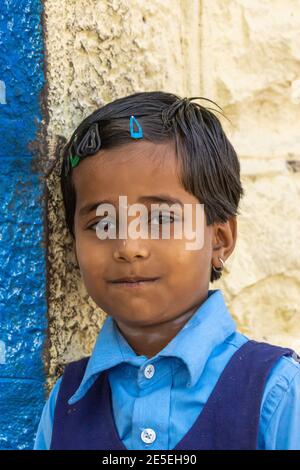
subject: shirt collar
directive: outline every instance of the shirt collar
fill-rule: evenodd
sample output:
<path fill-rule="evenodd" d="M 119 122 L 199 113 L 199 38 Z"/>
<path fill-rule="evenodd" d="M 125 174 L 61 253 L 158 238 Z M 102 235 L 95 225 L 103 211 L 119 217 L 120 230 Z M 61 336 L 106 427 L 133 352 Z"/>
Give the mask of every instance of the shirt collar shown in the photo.
<path fill-rule="evenodd" d="M 227 308 L 221 290 L 209 290 L 207 298 L 181 330 L 163 350 L 158 354 L 161 356 L 175 357 L 184 362 L 189 373 L 189 387 L 194 386 L 199 379 L 210 356 L 215 348 L 221 344 L 231 335 L 236 331 L 236 325 Z"/>
<path fill-rule="evenodd" d="M 130 346 L 121 333 L 112 317 L 107 317 L 98 336 L 93 352 L 88 362 L 84 376 L 78 388 L 67 403 L 72 404 L 81 399 L 92 385 L 100 373 L 124 362 L 139 367 L 147 361 L 152 362 L 159 357 L 174 357 L 180 359 L 185 365 L 189 373 L 190 386 L 194 385 L 200 377 L 208 359 L 214 349 L 236 330 L 236 325 L 227 309 L 221 290 L 208 290 L 208 297 L 174 338 L 155 356 L 149 359 L 145 356 L 138 356 Z"/>

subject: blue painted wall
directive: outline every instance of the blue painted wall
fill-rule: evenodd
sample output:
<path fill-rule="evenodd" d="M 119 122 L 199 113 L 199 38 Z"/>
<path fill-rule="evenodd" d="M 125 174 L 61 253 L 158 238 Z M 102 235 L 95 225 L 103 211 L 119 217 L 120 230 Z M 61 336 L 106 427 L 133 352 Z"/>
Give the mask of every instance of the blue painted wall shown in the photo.
<path fill-rule="evenodd" d="M 44 84 L 43 67 L 43 44 L 41 18 L 42 8 L 40 0 L 1 0 L 0 5 L 0 198 L 1 205 L 0 220 L 0 449 L 29 449 L 33 447 L 34 436 L 45 399 L 45 377 L 42 354 L 47 325 L 46 316 L 46 275 L 43 220 L 44 208 L 44 189 L 41 176 L 37 171 L 36 158 L 31 153 L 28 147 L 29 142 L 35 140 L 41 119 L 40 94 Z"/>

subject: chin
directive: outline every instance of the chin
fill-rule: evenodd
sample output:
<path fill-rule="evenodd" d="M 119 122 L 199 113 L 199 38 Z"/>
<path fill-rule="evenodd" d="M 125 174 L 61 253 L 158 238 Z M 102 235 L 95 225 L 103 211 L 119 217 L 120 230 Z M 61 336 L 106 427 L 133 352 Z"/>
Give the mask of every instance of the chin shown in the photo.
<path fill-rule="evenodd" d="M 167 318 L 164 318 L 164 313 L 167 307 L 162 305 L 160 309 L 154 299 L 150 301 L 144 298 L 132 296 L 128 301 L 121 300 L 116 303 L 116 299 L 108 299 L 104 302 L 96 302 L 101 309 L 117 321 L 134 326 L 147 326 L 154 325 L 167 320 Z M 154 312 L 154 304 L 156 308 Z"/>
<path fill-rule="evenodd" d="M 139 311 L 128 310 L 120 312 L 115 311 L 112 315 L 116 320 L 128 325 L 135 327 L 144 326 L 149 326 L 154 325 L 160 322 L 161 317 L 153 312 L 153 310 L 147 312 L 139 310 Z"/>

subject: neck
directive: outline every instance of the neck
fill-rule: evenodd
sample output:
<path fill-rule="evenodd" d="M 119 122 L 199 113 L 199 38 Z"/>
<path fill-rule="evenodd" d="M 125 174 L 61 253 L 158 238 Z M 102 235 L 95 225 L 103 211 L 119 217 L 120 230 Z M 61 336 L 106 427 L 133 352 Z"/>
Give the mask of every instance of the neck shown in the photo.
<path fill-rule="evenodd" d="M 152 325 L 141 326 L 129 325 L 123 322 L 116 321 L 117 325 L 123 336 L 138 356 L 139 355 L 143 355 L 149 358 L 153 357 L 160 351 L 172 340 L 188 321 L 199 307 L 199 305 L 197 305 L 182 314 L 178 317 L 172 319 L 166 322 Z"/>

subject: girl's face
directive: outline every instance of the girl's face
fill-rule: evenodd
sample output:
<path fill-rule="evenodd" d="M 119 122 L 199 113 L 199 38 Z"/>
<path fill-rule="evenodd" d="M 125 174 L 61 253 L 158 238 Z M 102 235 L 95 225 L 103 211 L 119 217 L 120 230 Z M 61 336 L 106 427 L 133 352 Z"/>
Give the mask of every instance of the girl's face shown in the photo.
<path fill-rule="evenodd" d="M 175 150 L 172 143 L 154 144 L 147 141 L 134 141 L 116 149 L 101 150 L 95 155 L 85 159 L 73 171 L 73 179 L 76 191 L 75 234 L 75 250 L 81 273 L 87 291 L 99 307 L 120 323 L 135 326 L 155 325 L 179 318 L 186 311 L 197 308 L 207 297 L 212 262 L 213 240 L 213 226 L 207 226 L 205 220 L 203 228 L 204 238 L 203 247 L 195 251 L 186 249 L 186 243 L 191 242 L 184 236 L 180 239 L 175 239 L 172 234 L 170 239 L 133 238 L 100 240 L 96 233 L 96 224 L 102 218 L 96 215 L 96 208 L 102 201 L 109 202 L 115 206 L 118 220 L 118 212 L 119 196 L 127 196 L 128 205 L 142 203 L 148 208 L 150 221 L 151 211 L 151 204 L 160 203 L 162 198 L 173 198 L 184 204 L 192 204 L 193 214 L 199 201 L 184 189 L 179 180 Z M 126 278 L 134 276 L 151 279 L 137 285 L 115 281 L 121 278 Z M 128 224 L 139 215 L 128 216 Z M 84 208 L 94 205 L 94 209 L 87 212 Z M 159 218 L 155 217 L 155 223 L 159 223 Z"/>

